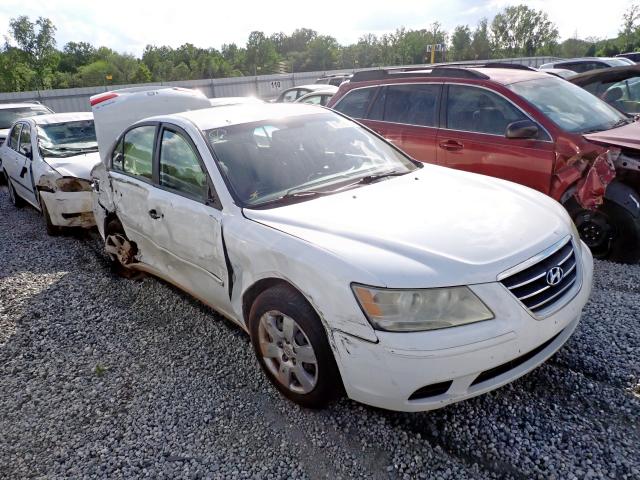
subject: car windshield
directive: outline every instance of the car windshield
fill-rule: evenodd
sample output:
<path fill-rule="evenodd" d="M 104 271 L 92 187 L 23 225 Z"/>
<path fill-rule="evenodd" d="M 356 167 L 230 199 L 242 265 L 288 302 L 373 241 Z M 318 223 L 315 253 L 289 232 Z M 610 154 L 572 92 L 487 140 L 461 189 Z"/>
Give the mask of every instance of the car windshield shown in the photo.
<path fill-rule="evenodd" d="M 587 91 L 562 79 L 550 77 L 515 83 L 507 86 L 513 91 L 521 96 L 538 109 L 563 130 L 574 133 L 586 133 L 611 129 L 625 122 L 627 117 Z"/>
<path fill-rule="evenodd" d="M 618 109 L 628 114 L 636 114 L 640 113 L 640 76 L 634 76 L 621 81 L 613 82 L 595 82 L 584 87 L 587 90 Z"/>
<path fill-rule="evenodd" d="M 66 157 L 76 155 L 83 153 L 93 152 L 98 150 L 96 135 L 93 120 L 80 120 L 61 123 L 38 125 L 38 132 L 39 146 L 43 157 Z"/>
<path fill-rule="evenodd" d="M 10 108 L 0 108 L 0 129 L 9 129 L 14 122 L 22 118 L 32 116 L 42 115 L 51 113 L 52 112 L 45 107 L 41 106 Z"/>
<path fill-rule="evenodd" d="M 418 168 L 411 160 L 383 140 L 353 122 L 333 113 L 324 113 L 281 118 L 214 129 L 205 132 L 220 167 L 237 199 L 246 207 L 276 205 L 285 199 L 297 198 L 303 200 L 353 185 L 360 181 L 364 184 L 374 179 L 407 173 Z"/>

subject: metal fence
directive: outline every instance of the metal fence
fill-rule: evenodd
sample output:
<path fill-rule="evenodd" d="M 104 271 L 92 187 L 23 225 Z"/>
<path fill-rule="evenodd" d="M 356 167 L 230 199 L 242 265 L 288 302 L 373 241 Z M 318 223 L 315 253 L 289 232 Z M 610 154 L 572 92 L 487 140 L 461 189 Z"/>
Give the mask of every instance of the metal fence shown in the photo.
<path fill-rule="evenodd" d="M 158 82 L 146 84 L 114 85 L 64 89 L 58 89 L 24 92 L 0 93 L 0 103 L 37 101 L 49 107 L 56 112 L 90 111 L 89 97 L 109 90 L 136 86 L 155 85 L 173 86 L 198 89 L 210 98 L 236 96 L 255 96 L 266 99 L 275 97 L 282 90 L 295 86 L 314 83 L 316 79 L 326 74 L 347 73 L 369 69 L 322 71 L 284 74 L 265 75 L 248 77 L 237 77 L 166 82 Z M 557 59 L 553 57 L 523 57 L 516 58 L 481 61 L 455 62 L 461 64 L 472 64 L 482 62 L 498 62 L 513 63 L 536 67 Z"/>

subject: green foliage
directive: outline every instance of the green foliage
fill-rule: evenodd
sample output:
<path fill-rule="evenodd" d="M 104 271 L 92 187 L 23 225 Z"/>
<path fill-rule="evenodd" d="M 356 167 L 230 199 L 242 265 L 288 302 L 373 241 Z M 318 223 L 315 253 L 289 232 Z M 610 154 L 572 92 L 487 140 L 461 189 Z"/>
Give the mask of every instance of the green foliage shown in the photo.
<path fill-rule="evenodd" d="M 475 26 L 459 25 L 448 35 L 437 21 L 427 28 L 416 30 L 401 28 L 383 35 L 365 34 L 355 43 L 343 46 L 334 38 L 307 28 L 296 29 L 290 35 L 279 31 L 268 36 L 262 31 L 252 31 L 245 46 L 226 44 L 219 50 L 212 48 L 200 48 L 188 43 L 178 47 L 147 45 L 141 58 L 84 42 L 69 42 L 58 51 L 55 40 L 56 28 L 48 18 L 39 18 L 34 21 L 23 15 L 10 20 L 5 44 L 0 47 L 0 91 L 25 91 L 38 89 L 127 84 L 275 73 L 283 68 L 288 71 L 315 71 L 426 63 L 430 62 L 429 45 L 446 44 L 447 54 L 437 52 L 436 61 L 478 60 L 516 56 L 550 55 L 568 57 L 603 55 L 610 56 L 622 52 L 640 50 L 640 5 L 633 3 L 622 17 L 618 38 L 608 39 L 568 39 L 560 43 L 557 29 L 544 12 L 522 5 L 506 7 L 491 20 L 481 19 Z"/>
<path fill-rule="evenodd" d="M 532 9 L 525 5 L 507 7 L 500 13 L 495 16 L 491 24 L 491 30 L 495 48 L 500 55 L 505 57 L 524 56 L 532 56 L 543 49 L 547 51 L 553 48 L 557 42 L 559 37 L 558 31 L 545 12 Z"/>

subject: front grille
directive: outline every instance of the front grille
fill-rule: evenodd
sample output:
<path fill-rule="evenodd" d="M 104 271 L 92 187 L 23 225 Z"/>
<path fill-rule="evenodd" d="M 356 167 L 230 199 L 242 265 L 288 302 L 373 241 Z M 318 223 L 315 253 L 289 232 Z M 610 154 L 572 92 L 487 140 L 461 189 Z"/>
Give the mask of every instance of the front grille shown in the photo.
<path fill-rule="evenodd" d="M 534 264 L 518 272 L 501 279 L 501 283 L 533 313 L 540 312 L 551 308 L 558 303 L 574 284 L 577 278 L 577 262 L 573 245 L 569 236 L 566 241 L 554 250 L 546 254 Z M 556 274 L 554 279 L 558 278 L 558 270 L 553 267 L 559 267 L 562 272 L 561 280 L 554 285 L 552 272 Z"/>

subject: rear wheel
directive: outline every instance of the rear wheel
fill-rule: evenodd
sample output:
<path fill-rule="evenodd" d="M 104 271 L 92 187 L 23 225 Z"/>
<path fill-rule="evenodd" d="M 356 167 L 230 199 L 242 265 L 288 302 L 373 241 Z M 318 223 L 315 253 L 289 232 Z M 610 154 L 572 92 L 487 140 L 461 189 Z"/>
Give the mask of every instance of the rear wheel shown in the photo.
<path fill-rule="evenodd" d="M 105 232 L 105 250 L 111 261 L 112 268 L 115 273 L 125 278 L 133 278 L 141 274 L 127 266 L 134 262 L 134 258 L 137 252 L 136 246 L 128 239 L 120 222 L 116 219 L 108 222 Z"/>
<path fill-rule="evenodd" d="M 605 259 L 625 263 L 637 263 L 640 259 L 640 219 L 636 218 L 626 209 L 612 201 L 605 199 L 603 204 L 593 211 L 580 208 L 574 199 L 568 209 L 575 224 L 582 240 L 587 244 L 596 258 Z"/>
<path fill-rule="evenodd" d="M 301 294 L 288 285 L 278 285 L 263 292 L 256 298 L 250 312 L 249 324 L 252 343 L 260 365 L 270 381 L 285 397 L 302 406 L 310 408 L 322 408 L 339 397 L 342 391 L 342 384 L 339 372 L 324 329 L 317 314 Z"/>

